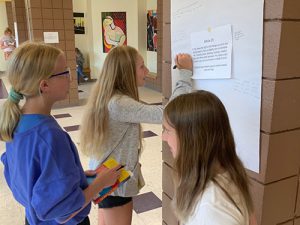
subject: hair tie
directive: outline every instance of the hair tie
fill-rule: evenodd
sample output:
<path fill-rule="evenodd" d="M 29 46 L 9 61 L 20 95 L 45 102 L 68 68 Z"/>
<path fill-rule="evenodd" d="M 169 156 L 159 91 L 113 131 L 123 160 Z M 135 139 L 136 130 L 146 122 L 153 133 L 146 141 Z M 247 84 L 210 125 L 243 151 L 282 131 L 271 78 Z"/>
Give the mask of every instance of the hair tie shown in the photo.
<path fill-rule="evenodd" d="M 17 92 L 12 88 L 11 87 L 9 94 L 9 99 L 13 102 L 17 104 L 19 103 L 22 98 L 23 100 L 23 96 L 22 94 Z"/>

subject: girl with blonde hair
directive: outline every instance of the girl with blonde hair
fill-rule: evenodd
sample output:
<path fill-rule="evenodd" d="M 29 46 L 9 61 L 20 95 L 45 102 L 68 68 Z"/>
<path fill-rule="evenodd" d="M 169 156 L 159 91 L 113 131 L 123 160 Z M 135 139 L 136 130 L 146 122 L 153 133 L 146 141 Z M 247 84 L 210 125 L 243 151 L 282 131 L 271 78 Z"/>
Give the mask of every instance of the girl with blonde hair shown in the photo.
<path fill-rule="evenodd" d="M 121 186 L 110 196 L 99 203 L 99 225 L 126 225 L 131 224 L 132 214 L 132 197 L 138 194 L 139 190 L 143 187 L 144 183 L 139 162 L 139 156 L 142 148 L 141 139 L 141 127 L 140 123 L 156 123 L 158 124 L 162 122 L 163 106 L 149 105 L 140 102 L 138 87 L 143 86 L 145 82 L 145 78 L 149 71 L 145 65 L 142 57 L 135 48 L 127 46 L 119 46 L 112 49 L 108 54 L 106 58 L 99 78 L 94 86 L 91 94 L 89 98 L 83 119 L 81 130 L 81 149 L 87 156 L 91 157 L 90 168 L 94 169 L 108 158 L 113 157 L 128 170 L 132 172 L 131 178 Z M 192 60 L 190 56 L 186 54 L 179 54 L 176 58 L 176 62 L 177 66 L 180 70 L 180 79 L 177 83 L 172 97 L 191 91 Z"/>
<path fill-rule="evenodd" d="M 171 101 L 164 110 L 163 129 L 162 139 L 168 143 L 171 152 L 175 160 L 175 174 L 174 172 L 175 193 L 174 204 L 179 220 L 187 225 L 249 225 L 249 217 L 253 212 L 253 205 L 249 191 L 247 175 L 242 163 L 236 153 L 234 140 L 226 110 L 221 101 L 213 94 L 207 91 L 199 91 L 192 93 L 179 96 Z"/>
<path fill-rule="evenodd" d="M 55 102 L 65 99 L 68 93 L 71 78 L 70 71 L 67 67 L 65 54 L 57 48 L 42 43 L 25 43 L 15 50 L 10 59 L 7 71 L 8 79 L 12 86 L 8 98 L 0 110 L 0 140 L 6 141 L 6 152 L 1 156 L 1 160 L 4 165 L 4 174 L 8 185 L 17 201 L 25 207 L 26 215 L 26 224 L 55 225 L 62 223 L 70 225 L 81 224 L 89 224 L 88 214 L 90 210 L 90 202 L 95 195 L 105 187 L 114 184 L 119 175 L 118 168 L 107 170 L 97 176 L 92 184 L 88 186 L 85 174 L 82 168 L 76 148 L 69 135 L 62 129 L 51 115 L 51 108 Z M 25 97 L 25 104 L 21 107 L 18 103 Z M 91 171 L 87 174 L 92 175 Z"/>

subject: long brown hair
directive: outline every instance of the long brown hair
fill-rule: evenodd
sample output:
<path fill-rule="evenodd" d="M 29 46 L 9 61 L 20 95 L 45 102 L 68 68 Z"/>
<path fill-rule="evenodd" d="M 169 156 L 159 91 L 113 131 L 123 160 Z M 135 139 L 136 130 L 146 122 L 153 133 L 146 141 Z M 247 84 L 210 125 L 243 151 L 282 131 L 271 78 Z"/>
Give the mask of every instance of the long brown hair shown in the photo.
<path fill-rule="evenodd" d="M 6 73 L 9 81 L 13 89 L 18 93 L 26 98 L 35 96 L 39 94 L 39 85 L 41 80 L 49 78 L 54 68 L 56 62 L 59 55 L 64 53 L 60 49 L 43 43 L 26 42 L 21 45 L 14 51 L 9 60 L 7 71 Z M 0 139 L 4 141 L 11 141 L 13 137 L 13 132 L 18 122 L 21 115 L 21 109 L 18 103 L 12 101 L 9 97 L 1 108 L 0 111 Z"/>
<path fill-rule="evenodd" d="M 139 53 L 133 47 L 127 46 L 119 46 L 112 49 L 107 55 L 99 78 L 93 88 L 86 107 L 81 128 L 81 140 L 80 144 L 81 150 L 85 155 L 100 158 L 102 154 L 101 149 L 105 144 L 106 137 L 108 137 L 108 120 L 109 116 L 108 111 L 108 104 L 113 95 L 117 93 L 129 96 L 139 102 L 138 88 L 136 78 L 136 61 Z M 141 136 L 140 138 L 140 145 L 141 143 Z"/>
<path fill-rule="evenodd" d="M 248 184 L 248 178 L 242 163 L 236 153 L 234 140 L 227 113 L 223 104 L 215 95 L 209 92 L 201 90 L 196 92 L 179 96 L 170 102 L 166 107 L 164 111 L 164 116 L 167 123 L 175 129 L 179 143 L 177 153 L 175 160 L 175 180 L 176 188 L 175 207 L 180 219 L 184 221 L 194 212 L 198 200 L 201 195 L 210 181 L 214 181 L 217 174 L 216 165 L 218 165 L 224 170 L 228 172 L 232 181 L 237 187 L 244 199 L 249 213 L 253 211 L 253 205 L 249 191 Z"/>

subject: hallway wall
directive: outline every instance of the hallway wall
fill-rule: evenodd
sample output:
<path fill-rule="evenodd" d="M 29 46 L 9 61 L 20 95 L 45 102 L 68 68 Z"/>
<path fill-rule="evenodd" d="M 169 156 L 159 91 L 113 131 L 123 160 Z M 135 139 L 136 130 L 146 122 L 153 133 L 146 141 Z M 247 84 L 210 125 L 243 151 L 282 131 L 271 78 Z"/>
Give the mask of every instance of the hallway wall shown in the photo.
<path fill-rule="evenodd" d="M 75 34 L 75 47 L 78 47 L 83 54 L 85 59 L 85 63 L 84 67 L 89 67 L 89 53 L 92 48 L 91 49 L 91 45 L 89 42 L 89 36 L 91 33 L 91 31 L 89 27 L 88 28 L 87 19 L 88 15 L 87 8 L 87 1 L 77 0 L 73 0 L 73 12 L 84 13 L 85 30 L 85 34 Z"/>
<path fill-rule="evenodd" d="M 146 19 L 147 10 L 153 9 L 157 9 L 157 0 L 132 0 L 125 2 L 121 2 L 117 0 L 106 2 L 102 2 L 91 0 L 84 1 L 78 0 L 73 0 L 74 12 L 84 12 L 85 28 L 85 34 L 75 34 L 75 46 L 79 48 L 83 53 L 86 60 L 86 67 L 90 67 L 92 79 L 98 77 L 107 53 L 103 53 L 102 40 L 102 29 L 101 12 L 126 12 L 127 22 L 127 44 L 136 48 L 137 48 L 143 57 L 146 65 L 152 73 L 157 73 L 156 77 L 150 76 L 146 78 L 146 86 L 157 91 L 161 91 L 161 68 L 157 67 L 157 63 L 159 52 L 151 52 L 147 51 L 147 29 L 146 31 L 147 23 L 147 17 Z M 158 44 L 161 43 L 159 39 Z"/>
<path fill-rule="evenodd" d="M 137 48 L 144 58 L 146 64 L 151 72 L 157 73 L 157 52 L 151 52 L 147 51 L 146 40 L 147 36 L 146 29 L 146 16 L 147 10 L 157 10 L 157 0 L 130 0 L 130 2 L 122 3 L 114 1 L 106 2 L 100 2 L 91 0 L 85 1 L 77 0 L 73 0 L 74 12 L 81 12 L 85 13 L 85 24 L 86 34 L 75 34 L 75 45 L 81 49 L 88 62 L 86 66 L 90 66 L 93 74 L 92 76 L 96 78 L 103 64 L 106 55 L 103 51 L 102 46 L 102 33 L 101 12 L 109 12 L 126 11 L 127 23 L 127 37 L 128 42 L 127 44 Z"/>
<path fill-rule="evenodd" d="M 138 48 L 139 43 L 137 29 L 138 31 L 138 19 L 137 21 L 138 13 L 138 7 L 137 0 L 117 1 L 119 0 L 104 1 L 106 2 L 95 0 L 88 0 L 87 6 L 87 10 L 91 16 L 87 18 L 93 22 L 88 21 L 88 27 L 89 37 L 89 41 L 92 41 L 92 43 L 87 44 L 92 46 L 90 53 L 90 59 L 91 71 L 92 77 L 96 78 L 99 74 L 103 64 L 105 57 L 107 53 L 103 53 L 102 42 L 102 31 L 101 12 L 126 12 L 127 26 L 127 44 L 132 46 Z"/>

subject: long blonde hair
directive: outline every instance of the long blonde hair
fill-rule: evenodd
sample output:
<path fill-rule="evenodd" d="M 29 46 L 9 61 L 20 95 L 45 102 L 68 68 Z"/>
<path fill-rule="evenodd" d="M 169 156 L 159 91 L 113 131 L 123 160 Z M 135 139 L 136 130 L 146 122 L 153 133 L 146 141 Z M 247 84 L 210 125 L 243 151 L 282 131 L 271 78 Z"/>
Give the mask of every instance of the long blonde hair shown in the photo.
<path fill-rule="evenodd" d="M 136 62 L 138 55 L 137 50 L 129 46 L 120 46 L 112 49 L 107 55 L 99 78 L 93 88 L 86 107 L 81 128 L 80 149 L 86 155 L 91 157 L 100 158 L 102 154 L 101 150 L 105 145 L 105 141 L 108 136 L 108 121 L 109 117 L 108 110 L 108 104 L 113 95 L 117 93 L 129 96 L 139 102 L 139 97 L 136 76 Z M 141 143 L 141 136 L 140 138 L 140 145 Z"/>
<path fill-rule="evenodd" d="M 59 55 L 64 53 L 59 49 L 42 43 L 26 42 L 15 49 L 9 60 L 7 71 L 8 79 L 12 87 L 13 91 L 27 98 L 35 96 L 39 94 L 39 85 L 42 80 L 50 77 L 56 62 Z M 4 103 L 0 110 L 0 139 L 7 142 L 13 140 L 13 133 L 16 126 L 22 113 L 18 102 L 15 102 L 9 97 Z"/>
<path fill-rule="evenodd" d="M 169 125 L 173 127 L 176 131 L 178 143 L 178 153 L 175 159 L 175 184 L 176 188 L 175 197 L 175 208 L 180 220 L 185 221 L 193 214 L 199 198 L 210 181 L 216 182 L 215 178 L 217 174 L 216 165 L 218 165 L 224 170 L 228 172 L 233 183 L 238 189 L 243 197 L 248 210 L 249 216 L 253 210 L 253 205 L 249 191 L 248 184 L 248 178 L 242 163 L 236 154 L 234 141 L 227 113 L 221 101 L 212 93 L 205 91 L 198 91 L 193 93 L 179 96 L 171 101 L 166 107 L 164 111 L 164 117 Z M 230 194 L 224 193 L 228 196 Z"/>

